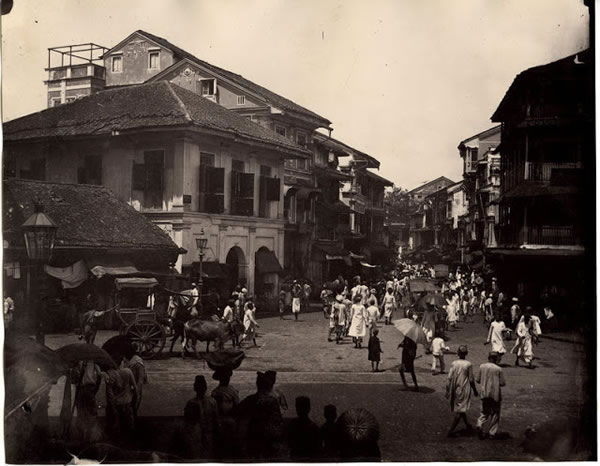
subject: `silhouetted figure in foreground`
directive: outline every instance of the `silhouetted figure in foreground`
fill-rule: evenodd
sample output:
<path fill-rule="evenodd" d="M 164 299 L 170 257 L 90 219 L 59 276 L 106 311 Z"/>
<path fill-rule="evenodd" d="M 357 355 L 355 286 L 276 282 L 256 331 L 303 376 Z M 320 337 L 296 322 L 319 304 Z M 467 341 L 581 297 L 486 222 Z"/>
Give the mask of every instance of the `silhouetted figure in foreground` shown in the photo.
<path fill-rule="evenodd" d="M 288 429 L 288 442 L 290 450 L 290 456 L 292 460 L 299 462 L 314 461 L 319 459 L 321 442 L 319 428 L 309 417 L 310 409 L 310 399 L 304 396 L 296 397 L 296 407 L 297 417 L 290 422 Z"/>
<path fill-rule="evenodd" d="M 322 442 L 322 451 L 321 460 L 326 461 L 337 461 L 339 448 L 339 430 L 336 424 L 337 414 L 336 406 L 332 405 L 326 405 L 324 408 L 324 414 L 325 422 L 320 429 L 320 434 Z"/>

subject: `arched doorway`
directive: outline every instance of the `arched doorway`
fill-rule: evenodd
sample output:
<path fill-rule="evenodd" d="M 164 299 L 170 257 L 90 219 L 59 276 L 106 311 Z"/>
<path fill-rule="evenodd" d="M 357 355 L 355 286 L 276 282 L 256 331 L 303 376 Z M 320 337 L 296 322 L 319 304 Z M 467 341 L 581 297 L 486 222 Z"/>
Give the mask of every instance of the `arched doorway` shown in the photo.
<path fill-rule="evenodd" d="M 280 263 L 273 251 L 264 246 L 256 250 L 255 257 L 254 290 L 255 297 L 270 298 L 275 297 L 278 288 L 279 276 L 283 271 Z"/>
<path fill-rule="evenodd" d="M 233 291 L 238 284 L 246 285 L 246 281 L 247 279 L 245 271 L 246 263 L 246 259 L 243 251 L 239 246 L 234 246 L 229 251 L 226 257 L 226 263 L 229 267 L 230 271 L 229 283 L 230 291 Z"/>

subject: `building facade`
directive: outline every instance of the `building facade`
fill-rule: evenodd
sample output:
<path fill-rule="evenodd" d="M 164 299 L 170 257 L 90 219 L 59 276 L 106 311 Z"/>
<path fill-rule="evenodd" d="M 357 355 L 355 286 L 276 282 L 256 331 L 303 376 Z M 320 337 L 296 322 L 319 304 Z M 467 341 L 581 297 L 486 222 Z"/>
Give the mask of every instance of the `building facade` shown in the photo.
<path fill-rule="evenodd" d="M 203 234 L 209 241 L 204 257 L 206 274 L 214 278 L 230 277 L 228 283 L 219 282 L 225 292 L 241 281 L 258 295 L 272 295 L 277 291 L 281 265 L 284 261 L 284 217 L 283 186 L 285 157 L 310 159 L 310 152 L 287 139 L 174 84 L 162 81 L 143 85 L 115 88 L 6 123 L 4 129 L 7 176 L 67 183 L 103 184 L 170 234 L 176 244 L 188 251 L 176 261 L 178 271 L 196 274 L 199 258 L 195 239 Z"/>
<path fill-rule="evenodd" d="M 594 72 L 593 53 L 585 51 L 548 64 L 525 70 L 516 77 L 493 116 L 493 121 L 502 123 L 501 193 L 498 247 L 489 250 L 490 258 L 499 269 L 505 270 L 513 291 L 527 297 L 529 302 L 540 305 L 548 301 L 558 313 L 583 311 L 584 286 L 592 286 L 586 279 L 584 264 L 587 245 L 593 244 L 593 230 L 584 227 L 586 202 L 583 192 L 593 192 L 593 175 L 585 172 L 594 162 Z"/>

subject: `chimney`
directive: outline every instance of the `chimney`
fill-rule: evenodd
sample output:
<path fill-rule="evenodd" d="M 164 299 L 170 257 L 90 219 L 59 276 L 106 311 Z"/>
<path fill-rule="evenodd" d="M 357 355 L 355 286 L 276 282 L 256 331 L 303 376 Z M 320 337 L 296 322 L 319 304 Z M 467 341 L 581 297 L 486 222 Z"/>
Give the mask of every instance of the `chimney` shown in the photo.
<path fill-rule="evenodd" d="M 48 48 L 48 65 L 46 69 L 49 78 L 45 81 L 47 88 L 47 106 L 52 107 L 68 103 L 101 90 L 105 87 L 105 69 L 103 59 L 103 54 L 110 49 L 93 43 L 79 44 Z"/>

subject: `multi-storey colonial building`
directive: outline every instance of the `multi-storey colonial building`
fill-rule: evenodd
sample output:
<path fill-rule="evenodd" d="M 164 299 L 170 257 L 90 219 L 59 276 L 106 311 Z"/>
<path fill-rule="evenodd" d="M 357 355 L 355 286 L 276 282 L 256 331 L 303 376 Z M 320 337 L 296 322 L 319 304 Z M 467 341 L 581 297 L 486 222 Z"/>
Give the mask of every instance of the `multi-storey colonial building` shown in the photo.
<path fill-rule="evenodd" d="M 115 88 L 8 122 L 4 126 L 5 154 L 5 175 L 58 182 L 104 185 L 168 232 L 177 245 L 188 250 L 177 262 L 178 270 L 191 271 L 199 260 L 195 239 L 201 235 L 208 237 L 208 248 L 205 255 L 207 275 L 219 275 L 220 269 L 227 268 L 231 287 L 241 280 L 258 293 L 271 293 L 277 289 L 278 278 L 284 258 L 284 217 L 283 196 L 284 158 L 307 160 L 311 155 L 309 150 L 218 105 L 193 92 L 166 81 L 139 85 Z"/>
<path fill-rule="evenodd" d="M 463 179 L 470 211 L 461 220 L 461 228 L 464 232 L 466 242 L 465 246 L 471 251 L 481 251 L 486 247 L 496 247 L 495 228 L 499 221 L 498 200 L 500 193 L 500 156 L 499 149 L 501 138 L 501 126 L 499 125 L 468 138 L 460 142 L 458 149 L 463 162 Z"/>
<path fill-rule="evenodd" d="M 594 53 L 584 51 L 549 64 L 528 69 L 517 75 L 492 117 L 492 121 L 502 122 L 500 216 L 498 248 L 489 250 L 497 267 L 508 272 L 504 275 L 515 292 L 525 295 L 532 304 L 554 299 L 561 313 L 579 306 L 584 295 L 583 285 L 594 286 L 587 281 L 583 265 L 585 245 L 593 244 L 593 229 L 584 228 L 586 199 L 583 195 L 586 189 L 593 193 L 593 175 L 585 172 L 594 165 Z"/>

